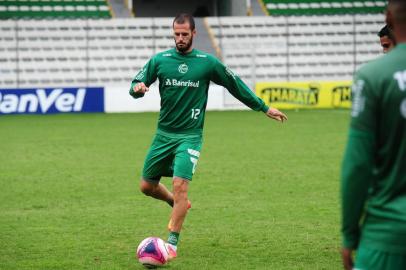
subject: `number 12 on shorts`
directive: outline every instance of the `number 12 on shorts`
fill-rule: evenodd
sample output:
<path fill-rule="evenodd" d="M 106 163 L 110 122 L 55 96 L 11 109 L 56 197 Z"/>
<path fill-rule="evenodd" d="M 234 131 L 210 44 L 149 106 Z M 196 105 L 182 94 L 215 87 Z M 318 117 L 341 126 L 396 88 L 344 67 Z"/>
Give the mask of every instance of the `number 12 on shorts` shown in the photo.
<path fill-rule="evenodd" d="M 200 113 L 200 109 L 191 109 L 192 111 L 191 118 L 194 119 L 198 119 L 198 117 Z"/>

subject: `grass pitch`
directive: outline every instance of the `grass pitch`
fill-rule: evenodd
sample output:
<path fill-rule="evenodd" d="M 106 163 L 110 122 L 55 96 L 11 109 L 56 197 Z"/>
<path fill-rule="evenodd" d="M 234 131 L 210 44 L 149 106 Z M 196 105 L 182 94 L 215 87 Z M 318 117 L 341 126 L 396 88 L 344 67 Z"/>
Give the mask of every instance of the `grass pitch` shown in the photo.
<path fill-rule="evenodd" d="M 287 269 L 341 269 L 339 251 L 340 247 L 339 224 L 339 170 L 348 127 L 349 114 L 348 110 L 302 110 L 287 111 L 289 122 L 282 124 L 268 119 L 259 113 L 249 111 L 207 112 L 203 148 L 196 174 L 190 187 L 190 198 L 193 204 L 181 235 L 178 258 L 163 269 Z M 140 241 L 150 235 L 167 239 L 166 227 L 171 210 L 167 204 L 142 195 L 138 190 L 138 183 L 145 155 L 156 129 L 157 113 L 135 114 L 104 114 L 25 116 L 1 116 L 0 124 L 0 269 L 14 270 L 37 269 L 144 269 L 135 258 L 135 249 Z M 170 179 L 164 179 L 164 184 L 171 184 Z"/>

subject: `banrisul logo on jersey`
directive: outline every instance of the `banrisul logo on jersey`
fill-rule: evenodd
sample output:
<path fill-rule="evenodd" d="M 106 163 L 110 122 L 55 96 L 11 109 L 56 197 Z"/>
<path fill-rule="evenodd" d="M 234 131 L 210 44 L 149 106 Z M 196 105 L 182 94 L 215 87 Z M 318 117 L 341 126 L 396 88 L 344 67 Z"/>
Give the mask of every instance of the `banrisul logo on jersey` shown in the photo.
<path fill-rule="evenodd" d="M 183 87 L 187 87 L 198 88 L 199 86 L 200 81 L 193 81 L 189 80 L 185 81 L 182 80 L 172 79 L 167 78 L 165 81 L 165 86 L 172 86 Z"/>
<path fill-rule="evenodd" d="M 64 113 L 95 112 L 104 112 L 104 89 L 99 87 L 95 88 L 49 88 L 27 89 L 0 89 L 0 114 L 41 114 Z"/>

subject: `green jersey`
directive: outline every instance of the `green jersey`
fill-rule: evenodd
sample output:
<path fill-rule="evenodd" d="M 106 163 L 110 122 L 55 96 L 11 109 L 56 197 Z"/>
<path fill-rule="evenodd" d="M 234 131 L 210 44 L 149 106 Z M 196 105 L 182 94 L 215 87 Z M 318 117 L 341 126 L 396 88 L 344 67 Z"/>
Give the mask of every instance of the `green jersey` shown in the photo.
<path fill-rule="evenodd" d="M 135 77 L 132 82 L 130 91 L 130 95 L 136 98 L 144 96 L 133 91 L 133 86 L 141 81 L 148 87 L 158 79 L 159 81 L 159 89 L 161 100 L 161 106 L 158 124 L 158 132 L 163 132 L 173 134 L 181 134 L 202 135 L 210 81 L 225 87 L 235 97 L 253 110 L 266 112 L 268 108 L 261 99 L 256 96 L 247 86 L 243 81 L 217 59 L 211 55 L 195 49 L 188 53 L 183 54 L 174 49 L 172 49 L 158 54 L 153 57 L 149 61 Z"/>
<path fill-rule="evenodd" d="M 406 44 L 402 43 L 384 56 L 363 66 L 355 75 L 352 91 L 353 101 L 348 143 L 342 166 L 342 221 L 343 243 L 345 247 L 355 249 L 359 243 L 373 249 L 397 253 L 406 254 Z"/>

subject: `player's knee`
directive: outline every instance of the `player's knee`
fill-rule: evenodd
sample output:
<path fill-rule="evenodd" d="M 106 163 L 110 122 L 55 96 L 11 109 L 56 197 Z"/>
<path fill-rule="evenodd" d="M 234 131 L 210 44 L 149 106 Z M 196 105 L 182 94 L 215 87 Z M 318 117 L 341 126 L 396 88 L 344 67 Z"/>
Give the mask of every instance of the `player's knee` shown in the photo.
<path fill-rule="evenodd" d="M 187 180 L 174 180 L 173 183 L 173 192 L 174 200 L 177 201 L 183 200 L 187 200 L 188 183 Z"/>
<path fill-rule="evenodd" d="M 140 183 L 140 191 L 146 195 L 146 196 L 150 196 L 154 193 L 155 187 L 154 185 L 144 180 L 143 179 Z"/>

